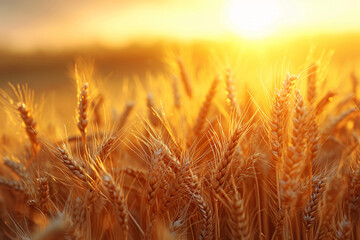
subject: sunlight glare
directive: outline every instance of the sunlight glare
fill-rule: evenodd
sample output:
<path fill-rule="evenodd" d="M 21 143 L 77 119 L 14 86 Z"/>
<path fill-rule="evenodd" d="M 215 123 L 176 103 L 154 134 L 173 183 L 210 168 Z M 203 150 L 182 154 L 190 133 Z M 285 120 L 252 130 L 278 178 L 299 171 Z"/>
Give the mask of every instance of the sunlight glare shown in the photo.
<path fill-rule="evenodd" d="M 275 31 L 276 27 L 279 22 L 279 5 L 277 0 L 231 0 L 227 6 L 227 8 L 225 12 L 227 20 L 228 27 L 233 31 L 239 35 L 246 38 L 259 38 L 267 36 Z"/>

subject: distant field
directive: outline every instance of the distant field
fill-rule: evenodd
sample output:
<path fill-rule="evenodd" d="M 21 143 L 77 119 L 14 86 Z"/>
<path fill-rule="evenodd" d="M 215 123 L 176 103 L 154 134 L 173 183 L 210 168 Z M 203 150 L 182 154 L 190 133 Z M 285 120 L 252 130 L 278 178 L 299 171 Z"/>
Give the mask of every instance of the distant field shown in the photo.
<path fill-rule="evenodd" d="M 323 50 L 328 51 L 336 50 L 332 60 L 333 64 L 345 64 L 350 61 L 355 66 L 354 59 L 359 59 L 357 55 L 360 51 L 360 34 L 350 34 L 340 35 L 326 35 L 291 38 L 283 40 L 279 39 L 270 43 L 260 41 L 252 43 L 238 39 L 231 39 L 217 42 L 213 41 L 179 42 L 163 40 L 147 44 L 132 44 L 119 48 L 114 49 L 96 46 L 86 49 L 57 51 L 36 51 L 29 53 L 14 53 L 0 48 L 0 86 L 4 86 L 7 82 L 20 83 L 27 83 L 34 88 L 52 88 L 63 84 L 71 80 L 71 73 L 76 57 L 87 57 L 95 60 L 96 68 L 99 74 L 113 81 L 118 81 L 125 77 L 137 75 L 142 78 L 147 73 L 155 74 L 164 71 L 164 56 L 170 51 L 184 50 L 191 53 L 192 61 L 199 63 L 200 67 L 205 67 L 223 58 L 236 58 L 238 65 L 249 64 L 248 70 L 255 72 L 259 70 L 266 70 L 267 66 L 273 67 L 285 60 L 292 65 L 302 64 L 308 55 L 312 46 L 316 47 L 318 52 Z"/>

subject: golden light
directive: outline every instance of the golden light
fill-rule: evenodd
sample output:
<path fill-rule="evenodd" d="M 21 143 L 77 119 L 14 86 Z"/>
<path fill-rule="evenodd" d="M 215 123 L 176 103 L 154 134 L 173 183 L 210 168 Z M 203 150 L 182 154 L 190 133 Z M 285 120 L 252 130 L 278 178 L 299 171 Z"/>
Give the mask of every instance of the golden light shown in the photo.
<path fill-rule="evenodd" d="M 229 2 L 226 8 L 225 15 L 227 19 L 227 23 L 230 29 L 239 35 L 243 37 L 250 38 L 258 38 L 266 36 L 274 32 L 279 24 L 279 16 L 280 10 L 279 5 L 277 0 L 233 0 Z"/>

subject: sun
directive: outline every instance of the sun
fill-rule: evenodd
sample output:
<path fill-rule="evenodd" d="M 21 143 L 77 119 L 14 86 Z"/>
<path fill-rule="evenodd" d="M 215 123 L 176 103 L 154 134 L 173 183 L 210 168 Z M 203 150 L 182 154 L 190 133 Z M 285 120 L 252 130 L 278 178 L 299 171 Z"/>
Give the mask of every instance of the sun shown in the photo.
<path fill-rule="evenodd" d="M 232 31 L 243 37 L 250 38 L 259 38 L 264 37 L 269 35 L 275 31 L 279 22 L 279 5 L 277 0 L 230 0 L 229 4 L 226 7 L 226 23 L 231 30 Z"/>

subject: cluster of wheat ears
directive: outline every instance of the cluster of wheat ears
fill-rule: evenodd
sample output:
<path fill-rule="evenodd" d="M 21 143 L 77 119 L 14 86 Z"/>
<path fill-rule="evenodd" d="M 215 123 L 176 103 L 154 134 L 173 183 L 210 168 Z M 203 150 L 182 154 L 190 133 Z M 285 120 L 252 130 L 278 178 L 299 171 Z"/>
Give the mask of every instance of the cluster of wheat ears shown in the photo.
<path fill-rule="evenodd" d="M 155 100 L 159 95 L 143 94 L 143 104 L 135 114 L 136 102 L 126 102 L 123 112 L 113 117 L 105 118 L 105 95 L 96 92 L 89 75 L 75 67 L 75 78 L 77 82 L 77 104 L 76 115 L 77 133 L 65 137 L 41 131 L 37 123 L 33 92 L 24 86 L 13 87 L 13 94 L 1 90 L 3 107 L 14 121 L 23 126 L 22 135 L 4 134 L 1 141 L 2 157 L 0 184 L 0 239 L 256 239 L 359 239 L 360 175 L 359 121 L 356 76 L 352 77 L 352 92 L 342 96 L 333 91 L 319 90 L 319 63 L 312 64 L 300 75 L 287 75 L 269 94 L 269 106 L 265 109 L 256 104 L 256 97 L 247 99 L 238 93 L 233 75 L 229 68 L 206 84 L 207 94 L 200 97 L 195 94 L 196 82 L 191 80 L 185 64 L 179 59 L 176 63 L 178 71 L 162 91 L 171 90 L 161 107 Z M 298 90 L 299 81 L 306 83 L 306 94 Z"/>

